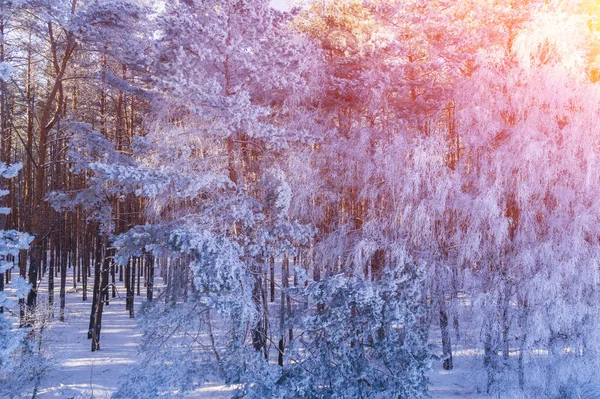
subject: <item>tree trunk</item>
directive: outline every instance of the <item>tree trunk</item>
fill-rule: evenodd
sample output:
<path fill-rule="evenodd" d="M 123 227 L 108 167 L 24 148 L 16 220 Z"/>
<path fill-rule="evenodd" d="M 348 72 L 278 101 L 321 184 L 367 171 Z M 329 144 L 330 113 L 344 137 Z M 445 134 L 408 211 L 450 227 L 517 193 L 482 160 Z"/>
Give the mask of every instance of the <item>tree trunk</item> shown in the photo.
<path fill-rule="evenodd" d="M 254 269 L 255 278 L 252 295 L 253 301 L 260 315 L 256 325 L 252 331 L 252 341 L 254 349 L 258 352 L 263 351 L 266 359 L 268 357 L 266 336 L 267 332 L 265 328 L 265 306 L 263 306 L 263 298 L 262 271 L 260 266 L 255 266 Z"/>
<path fill-rule="evenodd" d="M 285 346 L 285 324 L 286 302 L 286 297 L 285 290 L 288 286 L 289 257 L 285 253 L 282 262 L 281 292 L 280 315 L 280 335 L 278 357 L 278 365 L 283 367 L 283 361 Z"/>
<path fill-rule="evenodd" d="M 528 309 L 527 300 L 521 301 L 521 313 L 519 319 L 519 326 L 520 330 L 519 345 L 518 370 L 518 379 L 519 387 L 522 391 L 525 387 L 525 377 L 524 356 L 526 348 L 527 338 L 527 329 Z"/>
<path fill-rule="evenodd" d="M 271 302 L 275 302 L 275 262 L 274 257 L 272 254 L 269 259 L 270 273 L 270 292 Z"/>
<path fill-rule="evenodd" d="M 26 278 L 27 262 L 27 250 L 21 250 L 19 253 L 19 273 L 20 277 L 24 279 Z M 20 327 L 23 327 L 27 325 L 26 318 L 25 299 L 19 299 L 20 317 Z"/>
<path fill-rule="evenodd" d="M 498 357 L 493 331 L 493 321 L 490 321 L 486 327 L 487 331 L 486 332 L 484 346 L 484 365 L 486 369 L 487 373 L 487 380 L 486 393 L 490 393 L 492 388 L 495 383 L 497 364 L 497 355 Z"/>
<path fill-rule="evenodd" d="M 64 230 L 61 235 L 63 253 L 61 255 L 60 274 L 61 272 L 60 287 L 60 321 L 62 322 L 64 321 L 64 317 L 66 298 L 66 284 L 67 272 L 68 258 L 68 254 L 65 250 L 65 241 L 66 235 Z"/>
<path fill-rule="evenodd" d="M 102 298 L 100 294 L 101 290 L 101 279 L 102 245 L 102 237 L 99 231 L 97 233 L 94 254 L 94 282 L 92 303 L 89 326 L 87 339 L 93 339 L 95 332 L 95 323 L 97 311 L 97 307 Z M 93 344 L 91 348 L 96 348 Z"/>
<path fill-rule="evenodd" d="M 441 297 L 440 300 L 440 324 L 442 340 L 442 347 L 444 360 L 443 363 L 443 368 L 446 370 L 453 370 L 453 365 L 452 350 L 450 328 L 449 329 L 448 317 L 446 308 L 445 303 L 445 298 Z"/>
<path fill-rule="evenodd" d="M 57 247 L 56 242 L 56 238 L 57 234 L 55 233 L 50 236 L 49 240 L 50 244 L 50 254 L 48 276 L 48 299 L 50 310 L 52 317 L 54 317 L 54 288 L 55 263 L 55 254 Z"/>
<path fill-rule="evenodd" d="M 147 300 L 151 302 L 153 300 L 153 296 L 154 274 L 154 258 L 151 254 L 147 254 L 147 268 L 148 266 L 147 275 Z"/>
<path fill-rule="evenodd" d="M 105 244 L 104 257 L 101 261 L 102 269 L 100 276 L 100 289 L 98 295 L 99 300 L 96 309 L 94 320 L 92 346 L 92 352 L 100 349 L 100 337 L 104 304 L 107 291 L 110 265 L 113 255 L 114 249 L 108 248 L 108 238 L 105 236 L 103 240 Z"/>
<path fill-rule="evenodd" d="M 134 306 L 135 286 L 135 269 L 137 261 L 137 257 L 134 257 L 131 261 L 130 269 L 131 277 L 130 275 L 129 281 L 128 296 L 130 300 L 129 313 L 130 318 L 134 318 L 135 316 Z"/>

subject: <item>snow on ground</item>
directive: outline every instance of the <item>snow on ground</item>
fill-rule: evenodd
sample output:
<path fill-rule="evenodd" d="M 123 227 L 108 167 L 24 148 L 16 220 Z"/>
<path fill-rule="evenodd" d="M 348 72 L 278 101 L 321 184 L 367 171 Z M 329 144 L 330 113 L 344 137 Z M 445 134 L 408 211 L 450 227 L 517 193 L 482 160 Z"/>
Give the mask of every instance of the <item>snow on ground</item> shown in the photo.
<path fill-rule="evenodd" d="M 74 291 L 70 275 L 68 276 L 65 315 L 65 322 L 58 322 L 59 311 L 58 278 L 55 297 L 55 318 L 44 333 L 43 346 L 51 356 L 52 367 L 42 376 L 36 397 L 43 399 L 58 398 L 78 399 L 83 398 L 109 398 L 118 386 L 120 377 L 137 358 L 137 350 L 141 334 L 137 328 L 137 320 L 129 318 L 129 312 L 125 310 L 124 288 L 117 282 L 118 292 L 122 295 L 111 299 L 109 305 L 104 308 L 103 322 L 101 336 L 101 350 L 91 353 L 91 341 L 87 339 L 87 334 L 92 297 L 91 286 L 88 292 L 88 301 L 83 303 L 81 287 Z M 443 370 L 439 361 L 434 362 L 430 377 L 430 394 L 433 399 L 456 399 L 460 398 L 483 399 L 492 397 L 477 392 L 473 385 L 477 378 L 470 370 L 469 363 L 478 357 L 465 351 L 456 353 L 454 359 L 455 369 L 451 371 Z M 233 388 L 214 383 L 210 383 L 185 396 L 191 399 L 228 398 L 232 396 Z M 45 279 L 40 288 L 40 303 L 48 297 Z M 135 307 L 136 315 L 145 296 L 135 296 Z M 156 289 L 160 291 L 161 279 L 157 277 Z M 31 397 L 33 386 L 24 396 Z M 19 309 L 13 309 L 17 314 Z"/>
<path fill-rule="evenodd" d="M 58 321 L 59 313 L 59 278 L 55 280 L 55 295 L 54 318 L 44 332 L 43 347 L 51 357 L 51 368 L 42 376 L 36 397 L 42 399 L 59 398 L 72 399 L 109 398 L 118 387 L 120 375 L 126 371 L 128 366 L 137 361 L 137 352 L 141 334 L 137 327 L 137 320 L 129 318 L 129 312 L 125 310 L 124 286 L 117 281 L 118 297 L 110 299 L 109 305 L 104 307 L 100 344 L 101 351 L 91 352 L 91 340 L 86 339 L 91 308 L 92 288 L 91 279 L 86 303 L 82 301 L 82 289 L 79 285 L 76 292 L 72 287 L 72 278 L 68 275 L 65 313 L 65 322 Z M 187 396 L 194 399 L 225 398 L 231 397 L 232 388 L 213 383 L 205 386 Z M 47 302 L 47 275 L 39 288 L 39 303 Z M 141 296 L 135 296 L 135 314 L 137 314 L 142 303 L 146 300 L 144 287 Z M 155 283 L 155 296 L 162 287 L 162 279 L 157 276 Z M 33 386 L 23 390 L 23 397 L 31 398 L 33 391 Z M 15 306 L 12 310 L 14 314 L 18 314 L 18 307 L 15 300 Z M 14 322 L 18 324 L 18 319 L 13 316 Z M 9 284 L 6 291 L 11 292 Z"/>
<path fill-rule="evenodd" d="M 102 350 L 91 353 L 91 340 L 86 339 L 90 316 L 93 283 L 91 277 L 87 302 L 82 302 L 82 289 L 79 283 L 77 290 L 73 289 L 72 276 L 68 276 L 66 284 L 67 290 L 64 322 L 59 322 L 60 284 L 59 278 L 55 278 L 55 294 L 54 317 L 44 331 L 42 348 L 50 358 L 50 368 L 45 371 L 41 378 L 37 394 L 37 398 L 107 398 L 117 389 L 119 376 L 137 357 L 137 347 L 141 335 L 137 328 L 136 319 L 129 319 L 129 312 L 125 310 L 124 288 L 121 283 L 117 283 L 119 296 L 110 299 L 109 304 L 104 309 L 100 344 Z M 47 303 L 47 275 L 38 288 L 38 304 Z M 136 312 L 146 296 L 136 296 L 134 301 Z M 33 387 L 23 389 L 25 397 L 32 397 Z M 18 307 L 16 303 L 12 314 L 18 314 Z"/>
<path fill-rule="evenodd" d="M 429 393 L 433 399 L 456 399 L 460 398 L 477 399 L 485 399 L 492 398 L 492 396 L 477 392 L 474 381 L 477 381 L 478 377 L 474 375 L 469 366 L 469 363 L 474 360 L 472 356 L 464 355 L 466 356 L 454 356 L 454 369 L 449 371 L 443 369 L 440 361 L 434 363 L 429 375 L 430 379 Z"/>
<path fill-rule="evenodd" d="M 125 298 L 117 298 L 111 299 L 109 306 L 105 306 L 104 310 L 100 344 L 102 350 L 91 353 L 91 340 L 87 340 L 87 335 L 90 313 L 91 301 L 81 302 L 81 292 L 76 293 L 72 292 L 67 295 L 65 323 L 56 322 L 49 330 L 45 338 L 46 347 L 51 348 L 54 366 L 42 379 L 38 397 L 43 398 L 107 398 L 117 388 L 119 375 L 137 358 L 137 344 L 140 337 L 135 320 L 131 320 L 125 308 Z M 140 304 L 140 297 L 136 297 L 136 309 Z"/>

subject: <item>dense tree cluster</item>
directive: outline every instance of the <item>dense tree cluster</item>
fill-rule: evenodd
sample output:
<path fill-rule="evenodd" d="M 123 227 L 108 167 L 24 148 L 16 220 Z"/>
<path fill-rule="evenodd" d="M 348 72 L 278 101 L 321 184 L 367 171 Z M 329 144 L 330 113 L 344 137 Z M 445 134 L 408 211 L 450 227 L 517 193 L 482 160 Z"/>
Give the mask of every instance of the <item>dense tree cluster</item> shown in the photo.
<path fill-rule="evenodd" d="M 88 337 L 93 351 L 100 350 L 103 308 L 122 286 L 131 318 L 143 285 L 146 297 L 139 322 L 144 333 L 140 361 L 125 374 L 115 398 L 181 396 L 211 380 L 234 386 L 238 398 L 360 398 L 383 397 L 416 398 L 427 395 L 429 367 L 454 368 L 456 347 L 478 358 L 470 364 L 480 390 L 536 397 L 574 397 L 596 380 L 600 359 L 600 318 L 595 306 L 600 301 L 600 153 L 597 4 L 589 1 L 371 0 L 318 1 L 288 12 L 275 11 L 266 0 L 172 0 L 159 5 L 143 0 L 0 0 L 0 157 L 5 211 L 0 211 L 0 351 L 0 379 L 34 366 L 16 349 L 42 335 L 39 318 L 64 320 L 67 280 L 91 303 Z M 2 308 L 18 293 L 21 314 L 7 317 Z"/>

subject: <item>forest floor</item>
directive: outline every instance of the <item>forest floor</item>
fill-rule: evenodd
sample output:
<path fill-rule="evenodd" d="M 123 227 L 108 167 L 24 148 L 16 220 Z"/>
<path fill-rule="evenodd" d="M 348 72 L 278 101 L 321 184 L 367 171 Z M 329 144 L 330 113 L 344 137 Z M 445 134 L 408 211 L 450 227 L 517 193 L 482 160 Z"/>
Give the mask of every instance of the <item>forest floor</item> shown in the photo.
<path fill-rule="evenodd" d="M 137 358 L 137 343 L 142 335 L 136 330 L 137 325 L 125 309 L 125 298 L 112 298 L 110 304 L 104 308 L 100 345 L 102 350 L 91 353 L 91 340 L 87 340 L 91 301 L 81 302 L 81 292 L 67 294 L 65 322 L 55 322 L 48 331 L 45 338 L 45 346 L 50 348 L 53 366 L 41 380 L 38 396 L 42 398 L 106 398 L 117 388 L 119 376 Z M 139 309 L 139 300 L 135 309 Z"/>
<path fill-rule="evenodd" d="M 477 392 L 476 384 L 474 382 L 479 380 L 480 376 L 474 375 L 470 366 L 470 362 L 474 362 L 474 356 L 466 354 L 464 355 L 454 356 L 454 369 L 449 371 L 444 370 L 439 362 L 434 362 L 429 376 L 430 380 L 429 393 L 433 399 L 456 399 L 460 398 L 477 399 L 485 399 L 493 397 L 491 396 Z"/>
<path fill-rule="evenodd" d="M 120 377 L 137 358 L 137 350 L 141 335 L 137 327 L 136 319 L 130 319 L 129 312 L 125 310 L 125 297 L 111 298 L 110 303 L 104 310 L 101 338 L 101 351 L 91 352 L 91 341 L 87 339 L 87 335 L 91 302 L 91 289 L 88 293 L 88 301 L 83 303 L 81 288 L 76 291 L 72 288 L 72 282 L 68 281 L 66 286 L 71 288 L 67 290 L 64 322 L 58 321 L 59 310 L 58 308 L 59 296 L 56 294 L 55 317 L 45 329 L 42 343 L 49 365 L 41 376 L 36 397 L 41 399 L 60 398 L 70 399 L 107 398 L 117 389 Z M 475 376 L 469 372 L 469 363 L 474 358 L 466 353 L 455 356 L 455 369 L 451 371 L 442 370 L 440 362 L 434 362 L 430 377 L 430 394 L 433 399 L 454 399 L 461 398 L 482 399 L 491 397 L 476 392 L 474 386 Z M 208 384 L 186 396 L 191 399 L 230 398 L 232 389 L 218 384 Z M 33 387 L 19 387 L 20 394 L 13 397 L 32 398 Z M 137 313 L 145 296 L 135 296 L 135 309 Z M 44 301 L 46 288 L 44 284 L 40 289 L 40 299 Z M 119 292 L 124 288 L 119 285 Z"/>

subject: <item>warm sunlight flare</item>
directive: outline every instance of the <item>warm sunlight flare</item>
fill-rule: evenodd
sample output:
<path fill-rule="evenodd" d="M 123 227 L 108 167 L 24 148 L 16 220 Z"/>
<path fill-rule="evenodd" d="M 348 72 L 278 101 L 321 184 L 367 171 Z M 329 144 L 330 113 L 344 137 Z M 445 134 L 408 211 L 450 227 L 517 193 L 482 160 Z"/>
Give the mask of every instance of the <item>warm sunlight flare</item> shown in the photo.
<path fill-rule="evenodd" d="M 338 399 L 599 399 L 600 389 L 600 0 L 159 0 L 0 0 L 0 398 L 151 398 Z"/>

